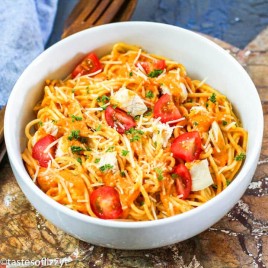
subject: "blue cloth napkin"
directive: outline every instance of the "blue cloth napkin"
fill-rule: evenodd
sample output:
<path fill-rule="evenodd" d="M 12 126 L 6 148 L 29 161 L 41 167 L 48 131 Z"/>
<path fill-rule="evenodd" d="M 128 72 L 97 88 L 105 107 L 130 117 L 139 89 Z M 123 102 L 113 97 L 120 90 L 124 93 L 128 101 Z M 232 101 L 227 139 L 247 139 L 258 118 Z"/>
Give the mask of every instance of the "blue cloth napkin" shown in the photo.
<path fill-rule="evenodd" d="M 25 68 L 43 51 L 51 33 L 57 9 L 58 0 L 1 0 L 0 9 L 0 108 L 6 104 L 11 91 L 18 78 Z"/>

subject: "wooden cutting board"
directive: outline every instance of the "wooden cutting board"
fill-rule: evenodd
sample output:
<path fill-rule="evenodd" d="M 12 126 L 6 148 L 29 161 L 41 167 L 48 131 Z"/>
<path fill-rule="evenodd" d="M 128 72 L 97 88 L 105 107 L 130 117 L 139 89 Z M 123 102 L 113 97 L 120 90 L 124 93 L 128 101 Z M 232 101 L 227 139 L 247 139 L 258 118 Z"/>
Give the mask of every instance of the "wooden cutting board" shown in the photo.
<path fill-rule="evenodd" d="M 162 268 L 183 267 L 187 268 L 254 267 L 264 267 L 268 262 L 268 181 L 267 177 L 268 171 L 268 117 L 268 27 L 242 50 L 219 40 L 208 37 L 227 50 L 242 64 L 252 78 L 259 92 L 264 112 L 265 127 L 263 145 L 260 159 L 253 181 L 240 201 L 224 218 L 206 231 L 186 241 L 162 248 L 152 250 L 134 251 L 113 250 L 92 245 L 78 240 L 66 234 L 47 221 L 32 207 L 23 194 L 16 182 L 7 158 L 0 164 L 0 259 L 19 260 L 34 260 L 47 262 L 68 263 L 67 267 L 153 267 Z M 61 265 L 53 265 L 58 268 Z"/>

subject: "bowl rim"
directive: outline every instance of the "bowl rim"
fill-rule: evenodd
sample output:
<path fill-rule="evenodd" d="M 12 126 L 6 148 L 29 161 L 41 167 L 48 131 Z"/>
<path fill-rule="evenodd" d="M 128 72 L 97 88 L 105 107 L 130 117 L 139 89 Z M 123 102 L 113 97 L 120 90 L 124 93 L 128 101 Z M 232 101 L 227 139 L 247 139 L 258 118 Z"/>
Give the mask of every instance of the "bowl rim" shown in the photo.
<path fill-rule="evenodd" d="M 263 114 L 261 102 L 255 86 L 251 79 L 243 67 L 228 53 L 218 45 L 198 33 L 176 26 L 157 22 L 135 21 L 130 21 L 126 22 L 117 22 L 109 24 L 97 26 L 82 31 L 72 35 L 56 43 L 44 51 L 31 62 L 21 75 L 14 86 L 9 98 L 6 109 L 4 123 L 5 140 L 10 162 L 15 168 L 20 178 L 29 187 L 32 192 L 36 192 L 46 204 L 74 219 L 88 223 L 95 224 L 101 226 L 116 228 L 146 228 L 165 225 L 169 223 L 179 222 L 196 214 L 201 214 L 216 203 L 224 201 L 227 197 L 239 184 L 244 177 L 249 173 L 252 166 L 254 166 L 259 157 L 262 141 L 264 125 L 263 122 Z M 219 194 L 210 200 L 198 207 L 186 212 L 165 218 L 151 221 L 142 221 L 132 222 L 116 220 L 105 220 L 88 216 L 70 209 L 60 204 L 45 194 L 32 180 L 24 167 L 22 160 L 17 158 L 12 157 L 14 150 L 11 137 L 9 133 L 12 128 L 9 118 L 12 117 L 12 110 L 14 106 L 14 101 L 17 96 L 16 94 L 19 90 L 19 85 L 27 75 L 30 69 L 39 64 L 46 55 L 59 46 L 63 46 L 66 42 L 71 42 L 81 35 L 87 35 L 87 33 L 97 31 L 106 28 L 108 31 L 121 25 L 130 26 L 135 26 L 139 27 L 145 24 L 151 27 L 161 27 L 164 29 L 168 29 L 172 28 L 194 36 L 215 49 L 220 53 L 224 53 L 238 70 L 245 78 L 252 89 L 255 89 L 255 96 L 259 104 L 256 111 L 258 115 L 258 128 L 256 132 L 254 144 L 251 155 L 247 156 L 246 160 L 233 182 L 224 190 Z"/>

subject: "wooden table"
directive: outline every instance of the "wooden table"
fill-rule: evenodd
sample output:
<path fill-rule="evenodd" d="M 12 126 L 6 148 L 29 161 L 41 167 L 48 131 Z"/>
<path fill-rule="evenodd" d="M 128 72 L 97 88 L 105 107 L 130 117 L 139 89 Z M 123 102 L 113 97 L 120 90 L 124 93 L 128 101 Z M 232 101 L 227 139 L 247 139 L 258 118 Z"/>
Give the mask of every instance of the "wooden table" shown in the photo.
<path fill-rule="evenodd" d="M 268 124 L 265 125 L 263 145 L 260 159 L 257 170 L 250 185 L 242 198 L 230 212 L 221 220 L 206 231 L 186 241 L 154 250 L 129 251 L 109 249 L 96 246 L 80 241 L 66 234 L 44 219 L 29 203 L 17 184 L 10 167 L 7 156 L 0 166 L 0 260 L 19 260 L 38 261 L 45 265 L 45 261 L 66 263 L 66 267 L 147 267 L 168 268 L 177 267 L 198 268 L 224 267 L 228 268 L 235 267 L 264 267 L 268 266 L 268 164 Z M 241 50 L 221 41 L 208 37 L 229 51 L 246 69 L 256 85 L 262 101 L 265 121 L 268 121 L 268 27 L 252 41 L 245 49 Z M 61 267 L 55 264 L 49 267 Z"/>

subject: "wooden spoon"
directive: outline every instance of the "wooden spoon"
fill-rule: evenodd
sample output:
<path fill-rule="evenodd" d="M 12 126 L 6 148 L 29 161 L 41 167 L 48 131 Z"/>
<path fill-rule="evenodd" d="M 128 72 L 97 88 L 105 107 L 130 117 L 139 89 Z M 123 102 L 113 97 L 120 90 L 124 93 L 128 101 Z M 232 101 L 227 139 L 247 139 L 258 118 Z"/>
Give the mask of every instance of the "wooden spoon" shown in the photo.
<path fill-rule="evenodd" d="M 62 36 L 64 38 L 72 34 L 91 27 L 112 22 L 121 21 L 126 21 L 130 19 L 135 9 L 138 0 L 80 0 L 74 8 L 69 16 L 65 22 L 64 26 L 64 30 Z"/>

